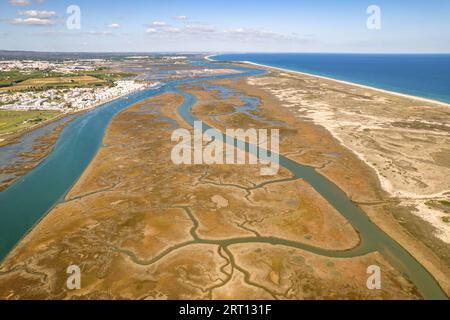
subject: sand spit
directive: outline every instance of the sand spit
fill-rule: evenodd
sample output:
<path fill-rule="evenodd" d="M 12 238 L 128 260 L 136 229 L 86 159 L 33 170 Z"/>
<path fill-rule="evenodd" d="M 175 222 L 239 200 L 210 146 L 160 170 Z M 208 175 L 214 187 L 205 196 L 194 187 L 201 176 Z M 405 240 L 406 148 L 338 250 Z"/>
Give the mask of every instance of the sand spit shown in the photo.
<path fill-rule="evenodd" d="M 450 104 L 443 102 L 431 99 L 405 94 L 397 92 L 359 84 L 352 82 L 330 78 L 330 77 L 321 76 L 308 73 L 281 68 L 273 67 L 247 61 L 241 61 L 244 63 L 271 69 L 282 71 L 289 73 L 293 73 L 317 78 L 327 80 L 344 84 L 348 85 L 380 92 L 383 93 L 394 95 L 419 101 L 424 102 L 438 104 L 444 106 L 450 107 Z M 214 61 L 209 57 L 208 57 L 210 61 Z"/>
<path fill-rule="evenodd" d="M 248 83 L 268 91 L 279 99 L 283 106 L 293 111 L 296 116 L 309 120 L 324 127 L 343 145 L 349 149 L 376 172 L 382 188 L 393 198 L 412 208 L 411 212 L 433 225 L 436 237 L 450 244 L 450 236 L 449 211 L 447 205 L 450 195 L 450 104 L 388 91 L 314 75 L 282 69 L 263 66 L 272 72 L 268 76 L 248 78 Z"/>

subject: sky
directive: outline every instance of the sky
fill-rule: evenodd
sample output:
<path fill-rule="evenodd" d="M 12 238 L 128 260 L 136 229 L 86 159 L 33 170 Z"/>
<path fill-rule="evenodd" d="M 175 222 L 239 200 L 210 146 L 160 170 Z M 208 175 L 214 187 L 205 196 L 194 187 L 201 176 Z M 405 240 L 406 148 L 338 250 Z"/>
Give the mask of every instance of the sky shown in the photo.
<path fill-rule="evenodd" d="M 445 0 L 338 0 L 229 0 L 225 1 L 219 0 L 167 0 L 161 1 L 145 0 L 0 0 L 0 50 L 18 50 L 72 52 L 275 52 L 431 53 L 450 53 L 450 0 Z"/>

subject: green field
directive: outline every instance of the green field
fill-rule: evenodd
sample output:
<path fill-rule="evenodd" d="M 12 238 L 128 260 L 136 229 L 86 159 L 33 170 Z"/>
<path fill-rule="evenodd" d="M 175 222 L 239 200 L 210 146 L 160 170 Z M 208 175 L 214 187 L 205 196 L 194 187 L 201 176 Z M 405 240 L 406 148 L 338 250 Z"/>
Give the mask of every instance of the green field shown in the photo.
<path fill-rule="evenodd" d="M 27 111 L 5 110 L 0 110 L 0 134 L 10 133 L 14 133 L 32 126 L 42 122 L 56 117 L 61 112 L 55 111 Z"/>
<path fill-rule="evenodd" d="M 80 75 L 92 76 L 97 78 L 103 80 L 111 82 L 119 80 L 128 77 L 136 76 L 136 74 L 134 73 L 129 73 L 113 71 L 106 69 L 97 69 L 99 70 L 91 71 L 86 71 L 79 74 Z"/>
<path fill-rule="evenodd" d="M 31 79 L 37 79 L 51 77 L 61 76 L 61 74 L 56 73 L 52 72 L 36 71 L 31 72 L 11 71 L 2 71 L 0 74 L 0 87 L 4 87 L 11 86 L 26 80 Z"/>
<path fill-rule="evenodd" d="M 40 71 L 26 72 L 16 71 L 0 72 L 0 92 L 10 92 L 28 90 L 44 90 L 52 88 L 71 87 L 84 87 L 112 85 L 114 81 L 135 75 L 132 73 L 128 73 L 118 72 L 106 69 L 100 69 L 93 71 L 85 71 L 74 74 L 61 74 L 53 72 Z"/>

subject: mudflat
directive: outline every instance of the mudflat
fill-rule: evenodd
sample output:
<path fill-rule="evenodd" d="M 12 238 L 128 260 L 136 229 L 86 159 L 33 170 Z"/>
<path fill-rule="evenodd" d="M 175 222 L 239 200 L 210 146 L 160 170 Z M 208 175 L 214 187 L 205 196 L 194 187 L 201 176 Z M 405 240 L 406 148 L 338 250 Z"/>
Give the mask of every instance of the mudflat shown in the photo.
<path fill-rule="evenodd" d="M 183 101 L 183 97 L 170 92 L 139 103 L 120 113 L 109 127 L 102 147 L 86 171 L 66 197 L 31 231 L 5 260 L 0 269 L 0 298 L 59 298 L 192 299 L 332 299 L 419 299 L 420 295 L 413 284 L 376 252 L 357 257 L 337 258 L 307 251 L 308 246 L 329 252 L 349 250 L 359 245 L 359 236 L 349 223 L 303 180 L 292 178 L 287 170 L 281 169 L 276 176 L 266 177 L 259 175 L 260 167 L 253 165 L 222 165 L 218 166 L 196 165 L 176 165 L 171 162 L 171 135 L 174 129 L 181 127 L 192 130 L 176 113 Z M 272 120 L 263 106 L 257 119 L 231 108 L 223 116 L 222 126 L 245 122 L 254 127 L 265 125 Z M 218 118 L 201 112 L 203 104 L 218 98 L 214 91 L 198 90 L 194 86 L 184 88 L 198 95 L 199 99 L 193 110 L 206 123 L 213 123 Z M 369 265 L 379 265 L 383 270 L 383 290 L 371 290 L 366 286 Z M 70 291 L 66 288 L 67 266 L 80 265 L 82 273 L 81 290 Z M 288 122 L 276 122 L 285 138 L 281 143 L 284 152 L 295 152 L 290 145 L 298 133 Z M 318 165 L 325 169 L 327 162 Z"/>
<path fill-rule="evenodd" d="M 449 293 L 450 253 L 448 239 L 449 233 L 449 175 L 444 157 L 449 144 L 450 106 L 412 98 L 303 74 L 286 72 L 268 68 L 269 75 L 240 79 L 213 81 L 211 85 L 231 87 L 235 92 L 234 101 L 230 100 L 227 105 L 239 105 L 239 95 L 243 92 L 262 101 L 258 113 L 272 119 L 282 120 L 296 130 L 294 134 L 283 133 L 282 153 L 295 161 L 312 166 L 335 183 L 368 214 L 371 219 L 404 247 L 430 271 Z M 247 115 L 224 115 L 216 110 L 214 126 L 221 126 L 227 117 L 236 125 L 241 121 L 248 123 Z M 201 87 L 191 89 L 199 96 L 205 96 L 206 103 L 199 107 L 203 111 L 211 109 L 214 97 L 206 96 Z M 216 90 L 216 96 L 222 94 Z"/>

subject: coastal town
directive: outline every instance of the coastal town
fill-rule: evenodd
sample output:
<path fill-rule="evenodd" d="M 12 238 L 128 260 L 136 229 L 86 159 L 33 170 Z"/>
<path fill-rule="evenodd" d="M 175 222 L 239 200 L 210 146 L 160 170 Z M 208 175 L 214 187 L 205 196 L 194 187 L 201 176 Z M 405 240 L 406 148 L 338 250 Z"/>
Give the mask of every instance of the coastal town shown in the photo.
<path fill-rule="evenodd" d="M 0 61 L 0 73 L 2 77 L 0 84 L 0 109 L 7 110 L 52 110 L 67 113 L 88 109 L 146 88 L 158 86 L 160 82 L 136 81 L 125 74 L 110 70 L 106 59 L 80 59 L 76 60 L 51 61 L 41 60 L 6 60 Z"/>
<path fill-rule="evenodd" d="M 89 301 L 89 310 L 96 300 L 108 301 L 108 308 L 99 303 L 99 314 L 105 318 L 105 311 L 129 315 L 137 309 L 121 307 L 122 302 L 137 301 L 151 317 L 160 313 L 169 319 L 282 319 L 310 313 L 363 317 L 366 310 L 350 309 L 347 301 L 373 301 L 381 306 L 370 313 L 389 314 L 382 300 L 407 301 L 408 305 L 397 310 L 405 318 L 418 313 L 425 301 L 450 301 L 450 18 L 450 0 L 409 1 L 407 7 L 400 1 L 194 1 L 3 0 L 0 9 L 0 305 L 11 306 L 11 314 L 19 314 L 18 301 L 33 301 L 33 311 L 42 304 L 42 314 L 60 316 L 49 304 L 52 300 Z M 71 314 L 87 312 L 78 306 Z"/>
<path fill-rule="evenodd" d="M 88 109 L 109 101 L 128 95 L 134 92 L 159 85 L 159 82 L 150 83 L 136 82 L 132 80 L 120 80 L 115 82 L 114 86 L 105 88 L 101 87 L 86 88 L 80 87 L 65 89 L 51 89 L 43 91 L 37 91 L 17 92 L 12 94 L 0 93 L 0 108 L 10 110 L 55 110 L 67 113 Z"/>
<path fill-rule="evenodd" d="M 154 88 L 169 80 L 188 78 L 239 72 L 230 69 L 212 68 L 207 68 L 186 63 L 186 56 L 176 55 L 134 56 L 116 58 L 89 58 L 54 60 L 24 60 L 16 59 L 0 60 L 0 110 L 28 111 L 33 110 L 50 110 L 68 113 L 89 109 L 107 102 L 147 88 Z M 169 70 L 168 66 L 173 66 Z"/>
<path fill-rule="evenodd" d="M 0 60 L 0 72 L 19 70 L 22 71 L 27 71 L 42 70 L 40 71 L 52 70 L 53 72 L 66 73 L 73 73 L 81 71 L 92 71 L 98 68 L 99 64 L 105 63 L 107 61 L 104 59 L 80 59 L 78 60 L 52 61 L 40 60 Z"/>

